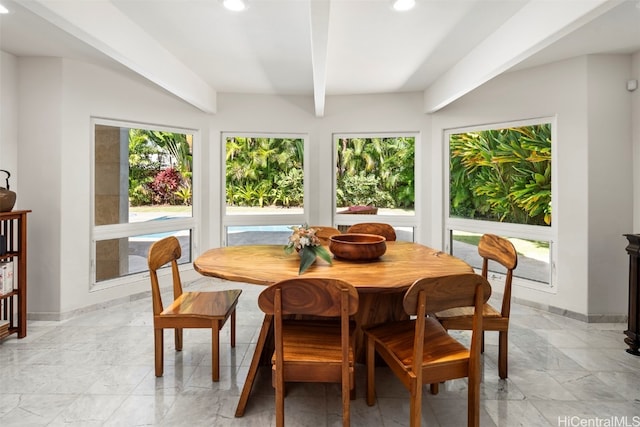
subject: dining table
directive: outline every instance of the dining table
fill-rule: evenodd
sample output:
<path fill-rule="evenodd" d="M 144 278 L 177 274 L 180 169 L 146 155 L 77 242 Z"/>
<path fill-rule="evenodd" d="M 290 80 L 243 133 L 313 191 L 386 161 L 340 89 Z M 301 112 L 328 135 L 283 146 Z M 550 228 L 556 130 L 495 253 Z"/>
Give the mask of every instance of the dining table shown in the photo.
<path fill-rule="evenodd" d="M 302 274 L 306 277 L 340 279 L 349 282 L 357 289 L 359 297 L 359 308 L 354 320 L 356 324 L 356 360 L 362 362 L 364 358 L 364 338 L 361 327 L 407 318 L 402 303 L 404 293 L 416 280 L 427 277 L 436 277 L 473 272 L 473 268 L 462 260 L 439 250 L 418 243 L 403 241 L 387 241 L 385 253 L 377 259 L 366 261 L 352 261 L 333 257 L 331 264 L 319 258 Z M 193 263 L 195 270 L 203 275 L 239 282 L 268 286 L 283 280 L 299 277 L 300 258 L 296 253 L 286 254 L 282 245 L 243 245 L 216 248 L 208 250 L 196 258 Z M 272 315 L 265 315 L 251 363 L 235 413 L 236 418 L 243 416 L 260 365 L 270 359 L 271 354 L 262 355 L 272 331 Z"/>

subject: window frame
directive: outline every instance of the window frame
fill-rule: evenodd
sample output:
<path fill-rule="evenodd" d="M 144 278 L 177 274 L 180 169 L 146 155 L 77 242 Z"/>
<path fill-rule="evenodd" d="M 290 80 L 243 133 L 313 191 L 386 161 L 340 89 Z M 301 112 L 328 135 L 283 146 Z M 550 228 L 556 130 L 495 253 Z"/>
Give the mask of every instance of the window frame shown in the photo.
<path fill-rule="evenodd" d="M 198 230 L 200 226 L 200 219 L 198 214 L 201 201 L 201 166 L 200 152 L 201 136 L 198 130 L 184 127 L 153 124 L 124 120 L 120 120 L 97 117 L 91 117 L 90 123 L 91 135 L 90 220 L 91 227 L 90 238 L 90 291 L 96 291 L 135 282 L 148 275 L 148 269 L 138 272 L 100 281 L 96 279 L 97 262 L 96 253 L 96 246 L 98 241 L 131 237 L 143 235 L 188 230 L 190 231 L 191 253 L 192 259 L 198 246 Z M 95 150 L 95 128 L 99 125 L 131 129 L 139 129 L 188 134 L 192 135 L 192 176 L 191 180 L 192 192 L 191 217 L 148 222 L 130 222 L 119 224 L 95 225 L 95 187 L 96 183 Z M 183 270 L 191 268 L 190 263 L 179 267 Z"/>
<path fill-rule="evenodd" d="M 309 206 L 310 181 L 311 177 L 310 168 L 310 134 L 300 132 L 241 132 L 223 131 L 221 137 L 220 199 L 221 237 L 221 246 L 227 246 L 228 235 L 227 230 L 229 226 L 272 226 L 308 223 L 309 211 L 304 207 Z M 290 214 L 279 214 L 275 213 L 232 215 L 227 215 L 226 184 L 226 142 L 228 137 L 267 138 L 286 138 L 303 140 L 303 204 L 302 213 Z"/>
<path fill-rule="evenodd" d="M 550 293 L 557 293 L 556 279 L 557 241 L 557 219 L 552 219 L 550 226 L 541 226 L 459 218 L 450 218 L 450 149 L 449 145 L 450 135 L 454 134 L 496 129 L 512 128 L 536 125 L 547 123 L 551 124 L 552 147 L 551 168 L 551 201 L 553 217 L 558 218 L 557 196 L 558 192 L 557 149 L 557 116 L 546 116 L 544 117 L 518 120 L 444 129 L 443 134 L 443 156 L 444 160 L 443 169 L 444 174 L 443 185 L 443 239 L 445 252 L 452 254 L 451 231 L 461 231 L 481 234 L 486 233 L 491 233 L 507 237 L 544 241 L 549 242 L 549 263 L 550 263 L 548 284 L 522 278 L 514 278 L 514 283 L 521 286 Z"/>

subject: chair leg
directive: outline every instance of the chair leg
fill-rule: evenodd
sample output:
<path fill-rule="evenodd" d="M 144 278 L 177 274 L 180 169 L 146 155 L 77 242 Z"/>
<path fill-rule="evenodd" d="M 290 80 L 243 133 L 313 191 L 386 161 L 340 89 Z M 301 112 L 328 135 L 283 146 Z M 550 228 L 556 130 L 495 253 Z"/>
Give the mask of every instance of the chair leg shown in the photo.
<path fill-rule="evenodd" d="M 410 398 L 410 421 L 409 425 L 412 427 L 421 427 L 421 414 L 422 392 L 422 384 L 415 381 L 415 378 L 411 383 Z"/>
<path fill-rule="evenodd" d="M 285 392 L 284 388 L 283 373 L 276 373 L 275 392 L 276 427 L 284 427 L 284 396 Z"/>
<path fill-rule="evenodd" d="M 481 379 L 474 375 L 468 378 L 468 427 L 479 427 L 480 397 L 480 380 Z"/>
<path fill-rule="evenodd" d="M 355 388 L 352 389 L 351 386 L 350 375 L 347 375 L 347 378 L 342 377 L 342 382 L 341 387 L 342 391 L 341 395 L 342 399 L 342 411 L 343 427 L 350 427 L 350 406 L 351 392 L 354 391 L 355 393 Z"/>
<path fill-rule="evenodd" d="M 431 383 L 430 386 L 430 391 L 432 395 L 437 395 L 439 392 L 439 383 L 435 382 L 437 383 Z"/>
<path fill-rule="evenodd" d="M 230 335 L 231 347 L 235 349 L 236 343 L 236 312 L 235 307 L 233 311 L 231 314 L 231 328 Z"/>
<path fill-rule="evenodd" d="M 508 375 L 508 331 L 500 331 L 499 334 L 499 377 L 502 379 L 506 379 Z"/>
<path fill-rule="evenodd" d="M 216 382 L 219 381 L 220 372 L 219 361 L 219 332 L 220 324 L 219 320 L 215 320 L 212 326 L 212 381 Z"/>
<path fill-rule="evenodd" d="M 374 361 L 375 351 L 374 344 L 373 340 L 368 337 L 366 339 L 366 367 L 367 371 L 366 380 L 366 395 L 367 393 L 366 400 L 368 405 L 372 407 L 375 403 L 375 359 Z"/>
<path fill-rule="evenodd" d="M 175 347 L 176 351 L 181 351 L 183 347 L 183 329 L 181 328 L 175 328 Z"/>
<path fill-rule="evenodd" d="M 155 373 L 156 377 L 162 377 L 163 373 L 163 343 L 164 329 L 154 329 L 155 361 Z"/>
<path fill-rule="evenodd" d="M 481 338 L 481 345 L 480 352 L 483 353 L 484 353 L 484 342 L 485 340 L 484 331 L 482 331 Z"/>

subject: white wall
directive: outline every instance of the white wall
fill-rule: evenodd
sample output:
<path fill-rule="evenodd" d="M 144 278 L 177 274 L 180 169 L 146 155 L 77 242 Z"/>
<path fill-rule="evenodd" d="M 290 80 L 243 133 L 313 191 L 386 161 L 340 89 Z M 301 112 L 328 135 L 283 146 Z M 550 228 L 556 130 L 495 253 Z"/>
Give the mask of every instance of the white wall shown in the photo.
<path fill-rule="evenodd" d="M 588 230 L 589 247 L 588 264 L 589 290 L 588 313 L 592 316 L 613 314 L 626 311 L 628 301 L 628 270 L 629 260 L 625 250 L 627 241 L 622 234 L 633 232 L 633 187 L 632 152 L 631 117 L 631 95 L 626 88 L 626 84 L 631 75 L 631 58 L 626 55 L 595 55 L 588 57 L 587 66 L 588 102 L 588 194 L 589 200 L 588 219 L 589 223 Z"/>
<path fill-rule="evenodd" d="M 18 107 L 17 84 L 17 58 L 10 54 L 0 51 L 0 152 L 0 168 L 11 172 L 10 185 L 12 191 L 18 192 L 17 165 L 18 167 L 17 144 L 18 117 L 17 113 Z M 0 172 L 0 187 L 5 187 L 5 174 Z M 20 209 L 20 198 L 17 196 L 15 209 Z"/>
<path fill-rule="evenodd" d="M 557 185 L 554 197 L 553 223 L 557 230 L 557 239 L 553 246 L 557 255 L 554 292 L 545 292 L 516 286 L 513 296 L 553 310 L 595 320 L 603 316 L 618 317 L 625 314 L 627 306 L 626 291 L 627 278 L 625 245 L 621 233 L 632 228 L 631 200 L 632 194 L 630 151 L 630 104 L 624 86 L 630 67 L 629 56 L 612 57 L 582 57 L 531 69 L 508 73 L 496 78 L 434 115 L 432 133 L 434 156 L 443 159 L 442 148 L 436 144 L 445 129 L 467 126 L 552 116 L 557 118 L 556 138 L 553 142 L 554 180 Z M 434 205 L 434 237 L 442 230 L 442 207 Z M 434 184 L 434 193 L 441 192 L 442 181 Z M 590 268 L 590 262 L 597 263 L 597 268 Z M 610 218 L 604 226 L 603 218 Z M 601 105 L 593 104 L 599 98 Z"/>
<path fill-rule="evenodd" d="M 61 297 L 62 287 L 61 264 L 66 260 L 81 260 L 84 255 L 77 250 L 64 254 L 62 246 L 62 237 L 66 234 L 76 235 L 76 229 L 63 231 L 61 224 L 63 215 L 79 207 L 74 199 L 66 203 L 61 198 L 61 154 L 64 142 L 62 135 L 63 122 L 62 105 L 62 60 L 53 58 L 19 58 L 18 63 L 19 74 L 18 83 L 19 102 L 18 117 L 18 172 L 20 183 L 19 197 L 21 208 L 33 210 L 28 216 L 28 265 L 27 312 L 56 313 L 61 312 Z"/>
<path fill-rule="evenodd" d="M 632 233 L 640 233 L 640 144 L 640 88 L 631 93 L 632 111 L 632 120 L 631 120 L 633 144 L 633 173 L 634 191 L 633 196 L 634 210 L 633 229 Z M 635 79 L 640 86 L 640 52 L 632 56 L 631 73 L 630 79 Z"/>

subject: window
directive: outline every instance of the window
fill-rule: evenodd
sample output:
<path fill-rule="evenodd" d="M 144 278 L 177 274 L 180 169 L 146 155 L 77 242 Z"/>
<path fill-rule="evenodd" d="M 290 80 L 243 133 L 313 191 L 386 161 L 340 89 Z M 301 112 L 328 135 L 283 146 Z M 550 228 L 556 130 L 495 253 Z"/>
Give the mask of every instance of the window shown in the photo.
<path fill-rule="evenodd" d="M 191 262 L 192 237 L 194 228 L 193 209 L 193 133 L 175 129 L 164 129 L 104 120 L 94 120 L 93 217 L 93 243 L 92 264 L 95 283 L 109 281 L 148 270 L 146 259 L 148 248 L 153 242 L 172 234 L 181 241 L 182 251 L 181 263 Z"/>
<path fill-rule="evenodd" d="M 447 250 L 478 268 L 477 243 L 482 233 L 495 233 L 507 238 L 514 244 L 519 255 L 519 266 L 514 272 L 515 276 L 525 279 L 530 286 L 546 289 L 552 288 L 552 277 L 554 228 L 552 224 L 552 119 L 472 129 L 459 129 L 446 132 L 448 159 L 447 217 L 445 226 Z"/>
<path fill-rule="evenodd" d="M 415 212 L 416 200 L 415 165 L 416 134 L 347 135 L 334 135 L 336 164 L 335 191 L 336 223 L 339 229 L 344 231 L 352 224 L 363 222 L 387 222 L 394 226 L 399 240 L 414 241 L 414 229 L 417 225 Z M 365 217 L 361 215 L 377 215 L 374 217 Z"/>
<path fill-rule="evenodd" d="M 305 223 L 304 207 L 305 203 L 305 151 L 306 137 L 302 135 L 281 134 L 277 135 L 265 134 L 235 134 L 223 134 L 223 139 L 225 180 L 224 181 L 225 198 L 223 219 L 224 227 L 224 244 L 228 246 L 244 244 L 286 244 L 291 231 L 288 227 Z"/>
<path fill-rule="evenodd" d="M 519 257 L 518 266 L 513 273 L 514 277 L 520 278 L 541 286 L 548 286 L 550 282 L 551 272 L 550 268 L 551 264 L 550 242 L 546 240 L 536 240 L 514 237 L 502 232 L 500 234 L 513 244 Z M 482 259 L 479 255 L 477 247 L 482 234 L 458 230 L 450 230 L 449 242 L 452 254 L 464 260 L 476 270 L 482 270 Z M 490 272 L 501 274 L 505 273 L 504 269 L 497 263 L 490 263 Z"/>

